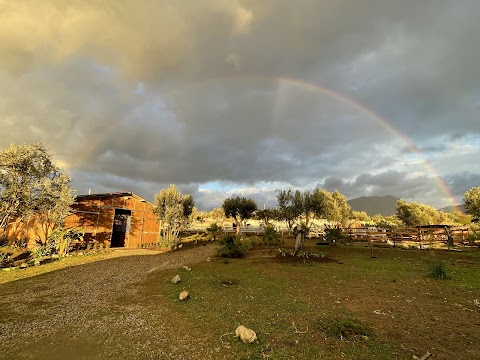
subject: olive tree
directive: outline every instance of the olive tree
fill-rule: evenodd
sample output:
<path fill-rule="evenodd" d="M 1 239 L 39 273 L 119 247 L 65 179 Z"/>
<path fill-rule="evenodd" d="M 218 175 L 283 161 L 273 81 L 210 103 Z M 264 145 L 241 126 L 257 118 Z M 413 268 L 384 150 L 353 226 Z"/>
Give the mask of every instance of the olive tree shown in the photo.
<path fill-rule="evenodd" d="M 153 210 L 160 222 L 160 237 L 165 241 L 167 245 L 174 247 L 179 243 L 179 235 L 180 231 L 184 230 L 188 224 L 189 217 L 193 210 L 194 204 L 192 195 L 188 194 L 182 194 L 176 189 L 175 185 L 170 185 L 168 189 L 164 189 L 154 196 L 154 206 Z"/>
<path fill-rule="evenodd" d="M 74 201 L 74 191 L 70 185 L 71 179 L 69 175 L 55 165 L 49 152 L 42 143 L 28 145 L 19 145 L 13 144 L 8 148 L 0 151 L 0 227 L 5 231 L 10 221 L 27 219 L 35 214 L 42 220 L 46 240 L 52 228 L 60 226 L 61 222 L 70 212 L 70 207 Z"/>
<path fill-rule="evenodd" d="M 397 214 L 398 218 L 404 222 L 406 226 L 426 225 L 433 224 L 438 224 L 441 218 L 439 212 L 431 206 L 414 202 L 410 203 L 400 199 L 396 203 Z"/>
<path fill-rule="evenodd" d="M 296 238 L 295 247 L 295 252 L 303 248 L 305 239 L 305 235 L 309 230 L 309 222 L 314 218 L 322 218 L 343 223 L 350 217 L 351 209 L 347 202 L 346 197 L 337 191 L 331 193 L 324 189 L 318 188 L 312 191 L 307 190 L 303 192 L 298 190 L 294 191 L 291 189 L 281 190 L 277 196 L 279 213 L 281 218 L 285 221 Z"/>
<path fill-rule="evenodd" d="M 480 220 L 480 187 L 474 187 L 465 192 L 464 197 L 464 204 L 467 215 L 468 214 L 472 216 L 474 222 L 479 222 Z"/>
<path fill-rule="evenodd" d="M 233 218 L 235 222 L 236 226 L 236 236 L 240 233 L 241 222 L 245 220 L 253 217 L 256 210 L 257 210 L 257 206 L 254 200 L 243 197 L 238 196 L 234 198 L 228 198 L 224 200 L 222 207 L 224 211 L 225 216 Z"/>

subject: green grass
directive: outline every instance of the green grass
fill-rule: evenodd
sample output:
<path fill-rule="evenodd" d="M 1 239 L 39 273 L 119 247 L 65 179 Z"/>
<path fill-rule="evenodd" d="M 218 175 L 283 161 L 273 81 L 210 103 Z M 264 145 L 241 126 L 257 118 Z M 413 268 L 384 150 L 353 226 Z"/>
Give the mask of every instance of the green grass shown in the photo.
<path fill-rule="evenodd" d="M 446 280 L 447 278 L 447 267 L 446 263 L 443 259 L 435 257 L 432 257 L 428 262 L 428 276 L 435 279 Z"/>

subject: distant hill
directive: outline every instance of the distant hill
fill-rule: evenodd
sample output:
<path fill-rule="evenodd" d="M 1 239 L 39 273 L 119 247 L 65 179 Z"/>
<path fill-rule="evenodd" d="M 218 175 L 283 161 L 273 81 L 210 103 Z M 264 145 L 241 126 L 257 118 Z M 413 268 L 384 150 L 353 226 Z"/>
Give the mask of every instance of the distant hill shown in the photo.
<path fill-rule="evenodd" d="M 370 216 L 374 215 L 379 214 L 383 216 L 388 216 L 396 214 L 396 201 L 400 199 L 390 195 L 380 196 L 362 197 L 354 199 L 348 201 L 348 203 L 354 211 L 364 211 Z"/>
<path fill-rule="evenodd" d="M 440 209 L 439 210 L 444 212 L 447 213 L 452 213 L 457 210 L 460 210 L 461 213 L 465 214 L 465 208 L 463 204 L 461 205 L 457 205 L 456 207 L 452 206 L 448 206 Z"/>

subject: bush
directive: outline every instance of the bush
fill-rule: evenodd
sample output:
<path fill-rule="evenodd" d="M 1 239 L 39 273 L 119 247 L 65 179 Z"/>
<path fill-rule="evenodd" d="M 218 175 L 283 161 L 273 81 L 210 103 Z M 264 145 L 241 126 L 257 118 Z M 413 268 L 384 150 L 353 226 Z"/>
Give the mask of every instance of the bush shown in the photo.
<path fill-rule="evenodd" d="M 468 235 L 467 239 L 470 245 L 471 246 L 475 246 L 478 241 L 480 241 L 480 232 L 473 230 L 473 232 Z"/>
<path fill-rule="evenodd" d="M 244 256 L 247 250 L 246 250 L 245 246 L 242 242 L 239 237 L 234 235 L 228 234 L 222 237 L 220 241 L 221 245 L 218 251 L 219 256 L 232 258 L 236 258 Z"/>
<path fill-rule="evenodd" d="M 325 234 L 323 239 L 331 244 L 340 243 L 344 243 L 346 237 L 344 236 L 341 228 L 325 228 L 324 232 Z"/>
<path fill-rule="evenodd" d="M 435 279 L 440 279 L 444 280 L 447 279 L 447 268 L 446 264 L 444 260 L 439 258 L 434 257 L 429 260 L 428 265 L 428 276 L 431 277 Z"/>
<path fill-rule="evenodd" d="M 73 242 L 78 241 L 83 241 L 84 233 L 83 229 L 75 228 L 57 228 L 52 231 L 48 237 L 46 242 L 44 244 L 38 239 L 36 246 L 33 250 L 32 253 L 35 258 L 40 258 L 52 255 L 53 254 L 57 254 L 61 256 L 65 256 L 71 249 Z"/>
<path fill-rule="evenodd" d="M 262 238 L 262 242 L 266 245 L 278 245 L 281 243 L 278 234 L 272 226 L 268 226 L 264 228 L 264 233 Z"/>
<path fill-rule="evenodd" d="M 353 319 L 348 318 L 332 319 L 327 319 L 321 318 L 316 320 L 316 327 L 327 335 L 327 336 L 344 339 L 351 339 L 357 336 L 366 337 L 373 337 L 373 332 L 368 328 L 364 325 L 357 321 Z"/>

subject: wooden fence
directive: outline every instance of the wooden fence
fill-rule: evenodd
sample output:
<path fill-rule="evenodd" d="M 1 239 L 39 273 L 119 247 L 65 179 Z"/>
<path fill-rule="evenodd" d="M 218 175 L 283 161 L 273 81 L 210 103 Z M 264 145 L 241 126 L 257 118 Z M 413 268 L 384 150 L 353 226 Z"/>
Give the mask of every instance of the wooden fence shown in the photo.
<path fill-rule="evenodd" d="M 362 227 L 358 228 L 344 228 L 343 233 L 352 241 L 382 242 L 392 244 L 411 242 L 427 245 L 431 245 L 435 243 L 443 243 L 448 244 L 450 239 L 450 245 L 466 244 L 469 233 L 469 227 L 424 226 L 426 227 L 421 227 L 397 229 L 383 229 Z"/>

